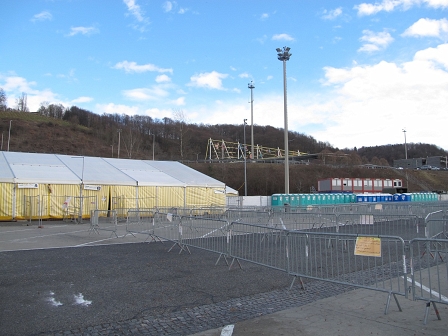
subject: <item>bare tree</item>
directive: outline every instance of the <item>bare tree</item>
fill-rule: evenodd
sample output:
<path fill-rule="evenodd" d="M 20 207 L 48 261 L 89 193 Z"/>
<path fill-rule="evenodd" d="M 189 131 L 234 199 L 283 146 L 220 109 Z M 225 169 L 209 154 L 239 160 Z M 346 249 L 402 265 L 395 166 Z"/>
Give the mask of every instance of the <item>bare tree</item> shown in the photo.
<path fill-rule="evenodd" d="M 29 112 L 29 110 L 27 106 L 27 95 L 26 93 L 22 93 L 22 95 L 18 98 L 16 100 L 16 109 L 20 112 Z"/>
<path fill-rule="evenodd" d="M 4 88 L 0 88 L 0 111 L 6 111 L 7 107 L 6 103 L 7 99 L 6 95 L 3 89 Z"/>
<path fill-rule="evenodd" d="M 173 116 L 176 123 L 178 124 L 179 128 L 180 151 L 181 160 L 185 159 L 184 158 L 184 146 L 183 146 L 185 134 L 188 132 L 188 128 L 186 127 L 186 123 L 187 121 L 184 113 L 183 110 L 173 110 Z"/>

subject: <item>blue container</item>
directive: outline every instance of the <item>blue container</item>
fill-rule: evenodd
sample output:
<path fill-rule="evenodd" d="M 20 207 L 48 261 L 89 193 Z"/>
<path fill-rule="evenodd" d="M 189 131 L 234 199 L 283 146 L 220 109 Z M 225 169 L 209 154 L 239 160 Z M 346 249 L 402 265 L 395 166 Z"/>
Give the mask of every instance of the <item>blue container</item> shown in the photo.
<path fill-rule="evenodd" d="M 367 196 L 363 194 L 358 194 L 357 196 L 356 194 L 356 199 L 357 203 L 363 203 L 368 201 Z"/>
<path fill-rule="evenodd" d="M 401 195 L 405 196 L 404 197 L 404 201 L 407 202 L 411 202 L 412 200 L 412 194 L 410 193 L 405 193 Z"/>
<path fill-rule="evenodd" d="M 396 202 L 400 202 L 402 201 L 401 194 L 394 194 L 393 197 L 393 201 Z"/>

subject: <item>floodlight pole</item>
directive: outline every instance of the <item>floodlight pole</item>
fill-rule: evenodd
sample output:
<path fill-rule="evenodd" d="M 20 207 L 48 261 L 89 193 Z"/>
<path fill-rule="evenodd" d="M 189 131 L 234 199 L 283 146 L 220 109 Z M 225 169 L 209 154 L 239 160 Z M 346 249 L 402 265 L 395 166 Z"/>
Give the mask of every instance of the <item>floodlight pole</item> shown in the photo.
<path fill-rule="evenodd" d="M 246 141 L 246 133 L 245 128 L 246 130 L 246 125 L 247 119 L 244 119 L 244 132 L 243 130 L 244 136 L 243 134 L 244 140 L 244 145 L 243 143 L 244 148 L 243 153 L 244 151 L 244 180 L 245 192 L 245 196 L 247 196 L 247 174 L 246 167 L 247 169 L 246 162 Z"/>
<path fill-rule="evenodd" d="M 9 127 L 8 143 L 7 147 L 7 151 L 9 152 L 10 146 L 10 142 L 11 126 L 12 120 L 10 120 Z"/>
<path fill-rule="evenodd" d="M 254 154 L 254 138 L 253 119 L 253 90 L 255 87 L 253 84 L 252 80 L 248 85 L 248 87 L 251 91 L 251 131 L 251 159 L 255 159 L 256 158 Z"/>
<path fill-rule="evenodd" d="M 149 134 L 152 135 L 153 139 L 152 148 L 152 159 L 154 162 L 154 153 L 155 139 L 155 134 Z"/>
<path fill-rule="evenodd" d="M 283 47 L 283 50 L 279 48 L 276 49 L 278 56 L 278 60 L 283 61 L 283 75 L 284 97 L 284 136 L 285 158 L 285 194 L 289 194 L 289 160 L 288 137 L 288 130 L 287 107 L 287 92 L 286 69 L 286 61 L 288 61 L 292 55 L 289 51 L 291 49 L 288 47 Z"/>
<path fill-rule="evenodd" d="M 404 145 L 405 143 L 405 157 L 406 161 L 408 159 L 407 150 L 406 134 L 406 130 L 404 129 L 402 130 L 404 134 L 404 138 L 405 142 Z"/>
<path fill-rule="evenodd" d="M 82 172 L 81 176 L 80 195 L 80 206 L 78 214 L 78 223 L 82 223 L 83 204 L 83 197 L 84 179 L 84 164 L 85 158 L 84 156 L 82 157 L 71 157 L 74 158 L 82 158 Z"/>
<path fill-rule="evenodd" d="M 120 155 L 120 148 L 121 132 L 123 130 L 119 129 L 117 131 L 119 135 L 118 142 L 118 151 L 117 156 L 119 159 Z"/>

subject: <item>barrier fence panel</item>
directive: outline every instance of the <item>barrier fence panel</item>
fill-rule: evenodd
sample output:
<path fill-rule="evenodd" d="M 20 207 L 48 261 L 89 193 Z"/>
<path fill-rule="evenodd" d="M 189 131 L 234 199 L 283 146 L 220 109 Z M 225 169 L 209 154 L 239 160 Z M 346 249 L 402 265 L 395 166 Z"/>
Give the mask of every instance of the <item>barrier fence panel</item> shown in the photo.
<path fill-rule="evenodd" d="M 425 238 L 439 238 L 444 239 L 448 238 L 447 233 L 447 212 L 443 210 L 440 210 L 435 212 L 429 213 L 425 218 Z"/>
<path fill-rule="evenodd" d="M 228 242 L 229 223 L 224 220 L 189 216 L 187 217 L 181 217 L 180 225 L 181 239 L 182 244 L 218 253 L 227 256 L 228 254 Z"/>
<path fill-rule="evenodd" d="M 194 216 L 207 218 L 222 219 L 224 216 L 226 209 L 225 207 L 220 207 L 216 206 L 218 207 L 201 207 L 193 208 L 189 209 L 189 213 L 184 215 L 190 216 Z"/>
<path fill-rule="evenodd" d="M 169 251 L 175 246 L 177 246 L 180 248 L 180 252 L 186 248 L 182 245 L 181 230 L 180 226 L 181 216 L 170 213 L 165 213 L 156 211 L 153 218 L 148 220 L 152 220 L 152 233 L 162 241 L 170 241 L 174 243 L 174 244 Z"/>
<path fill-rule="evenodd" d="M 39 226 L 40 226 L 44 212 L 45 205 L 44 204 L 44 198 L 39 195 L 35 196 L 30 196 L 24 195 L 23 208 L 23 215 L 25 219 L 31 223 L 32 221 L 37 219 L 39 222 Z"/>
<path fill-rule="evenodd" d="M 117 215 L 116 211 L 112 210 L 92 210 L 90 218 L 90 226 L 89 233 L 95 232 L 95 233 L 99 234 L 99 231 L 107 231 L 111 232 L 111 236 L 114 235 L 118 238 L 116 231 L 117 231 Z"/>
<path fill-rule="evenodd" d="M 154 235 L 153 225 L 154 211 L 151 209 L 130 209 L 128 211 L 126 225 L 126 235 L 129 234 L 133 235 L 135 238 L 135 234 L 142 234 L 146 235 L 154 240 L 161 240 Z"/>
<path fill-rule="evenodd" d="M 274 213 L 272 223 L 274 227 L 288 230 L 292 230 L 320 232 L 337 232 L 337 215 L 330 213 L 320 214 L 322 213 Z"/>
<path fill-rule="evenodd" d="M 426 301 L 426 307 L 424 321 L 426 325 L 429 310 L 432 303 L 438 319 L 441 319 L 435 303 L 448 304 L 448 272 L 447 268 L 448 246 L 448 239 L 423 239 L 419 238 L 410 241 L 411 264 L 412 286 L 412 291 L 413 299 Z"/>
<path fill-rule="evenodd" d="M 424 237 L 424 225 L 423 220 L 420 220 L 418 216 L 412 215 L 400 215 L 378 214 L 338 214 L 338 232 L 343 233 L 369 235 L 379 235 L 398 236 L 407 241 L 420 237 Z"/>
<path fill-rule="evenodd" d="M 391 295 L 393 295 L 400 310 L 401 309 L 395 296 L 397 294 L 407 297 L 406 283 L 407 273 L 405 250 L 405 242 L 400 237 L 386 236 L 360 236 L 352 234 L 303 232 L 291 231 L 288 236 L 289 256 L 288 274 L 295 276 L 314 279 L 381 291 L 389 293 L 385 314 L 388 309 Z"/>
<path fill-rule="evenodd" d="M 228 220 L 229 222 L 238 221 L 249 224 L 257 224 L 264 225 L 269 222 L 272 217 L 273 211 L 261 211 L 250 209 L 229 209 L 224 213 L 224 218 Z"/>
<path fill-rule="evenodd" d="M 238 260 L 242 260 L 287 272 L 287 243 L 286 239 L 288 231 L 280 229 L 270 228 L 265 226 L 261 226 L 236 222 L 232 222 L 230 226 L 229 256 Z"/>

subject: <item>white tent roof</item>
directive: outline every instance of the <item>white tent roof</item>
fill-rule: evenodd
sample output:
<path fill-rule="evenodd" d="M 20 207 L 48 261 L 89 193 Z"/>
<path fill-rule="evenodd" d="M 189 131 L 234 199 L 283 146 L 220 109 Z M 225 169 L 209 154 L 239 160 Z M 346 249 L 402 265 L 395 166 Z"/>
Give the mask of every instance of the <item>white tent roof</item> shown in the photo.
<path fill-rule="evenodd" d="M 84 182 L 84 184 L 115 185 L 154 186 L 195 186 L 225 188 L 225 184 L 178 162 L 170 161 L 155 161 L 89 157 L 52 154 L 46 154 L 11 152 L 0 152 L 0 182 L 21 183 L 77 184 Z"/>

